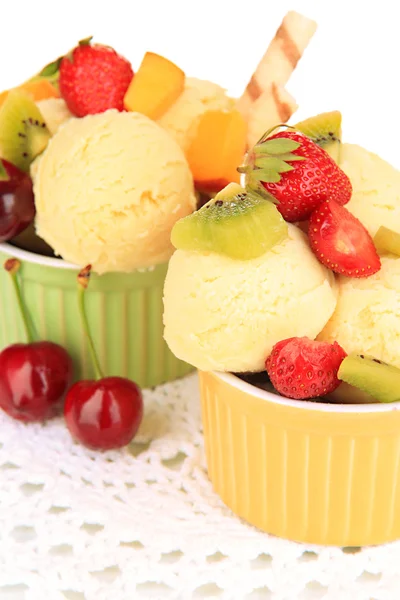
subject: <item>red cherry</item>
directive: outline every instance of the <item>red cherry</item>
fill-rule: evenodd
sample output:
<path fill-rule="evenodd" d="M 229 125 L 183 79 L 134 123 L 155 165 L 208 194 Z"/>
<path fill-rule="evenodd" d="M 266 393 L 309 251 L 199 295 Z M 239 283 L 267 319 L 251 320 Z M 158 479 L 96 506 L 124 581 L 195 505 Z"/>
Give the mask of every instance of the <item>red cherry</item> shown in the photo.
<path fill-rule="evenodd" d="M 143 402 L 140 388 L 133 382 L 127 379 L 119 377 L 108 377 L 97 380 L 87 380 L 81 381 L 72 386 L 67 395 L 64 410 L 64 414 L 68 429 L 73 437 L 89 448 L 103 450 L 120 448 L 128 444 L 136 434 L 143 416 Z"/>
<path fill-rule="evenodd" d="M 9 415 L 14 418 L 25 422 L 40 421 L 54 416 L 57 410 L 57 405 L 64 395 L 70 383 L 72 374 L 72 362 L 67 352 L 60 346 L 54 343 L 45 341 L 26 344 L 16 344 L 8 347 L 0 353 L 0 407 Z"/>
<path fill-rule="evenodd" d="M 0 159 L 0 242 L 8 241 L 23 231 L 33 220 L 35 216 L 35 208 L 32 181 L 28 174 L 21 171 L 16 167 L 4 159 Z"/>

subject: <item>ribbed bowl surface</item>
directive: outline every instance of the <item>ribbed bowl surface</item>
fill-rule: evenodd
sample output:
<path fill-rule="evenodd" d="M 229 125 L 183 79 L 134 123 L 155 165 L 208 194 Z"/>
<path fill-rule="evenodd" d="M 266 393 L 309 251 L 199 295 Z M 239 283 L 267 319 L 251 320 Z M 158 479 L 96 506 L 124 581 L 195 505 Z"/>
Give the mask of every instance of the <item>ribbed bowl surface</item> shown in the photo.
<path fill-rule="evenodd" d="M 128 376 L 142 387 L 155 386 L 182 376 L 192 371 L 192 367 L 180 361 L 171 353 L 163 339 L 163 325 L 162 320 L 163 308 L 162 297 L 167 265 L 162 264 L 149 271 L 137 272 L 130 274 L 119 274 L 113 273 L 100 276 L 93 275 L 86 297 L 86 302 L 89 324 L 104 372 L 108 375 Z M 77 302 L 77 268 L 69 267 L 62 260 L 41 258 L 37 255 L 18 250 L 4 243 L 0 248 L 0 265 L 12 255 L 23 261 L 19 276 L 24 301 L 39 338 L 57 342 L 68 349 L 74 361 L 76 378 L 87 378 L 93 375 L 87 344 L 81 326 Z M 0 267 L 0 349 L 12 343 L 25 341 L 24 332 L 9 275 Z"/>
<path fill-rule="evenodd" d="M 344 546 L 361 546 L 382 543 L 400 538 L 400 405 L 332 405 L 288 400 L 246 384 L 232 375 L 200 372 L 201 395 L 205 441 L 209 475 L 215 490 L 226 504 L 238 515 L 264 531 L 285 538 L 309 543 Z"/>

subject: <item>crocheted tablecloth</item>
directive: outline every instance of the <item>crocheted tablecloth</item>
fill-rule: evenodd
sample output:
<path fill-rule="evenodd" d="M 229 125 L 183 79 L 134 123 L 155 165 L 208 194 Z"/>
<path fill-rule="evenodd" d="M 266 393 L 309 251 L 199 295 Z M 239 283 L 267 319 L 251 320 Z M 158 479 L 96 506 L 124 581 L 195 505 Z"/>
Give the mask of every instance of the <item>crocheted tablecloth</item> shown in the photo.
<path fill-rule="evenodd" d="M 24 425 L 0 414 L 0 598 L 10 600 L 130 600 L 134 598 L 187 599 L 195 598 L 303 600 L 393 600 L 400 597 L 400 543 L 367 549 L 309 547 L 269 536 L 244 523 L 227 509 L 214 492 L 207 476 L 201 426 L 200 406 L 196 374 L 182 380 L 145 392 L 145 417 L 139 433 L 131 446 L 120 451 L 95 453 L 73 442 L 61 418 L 42 425 Z"/>

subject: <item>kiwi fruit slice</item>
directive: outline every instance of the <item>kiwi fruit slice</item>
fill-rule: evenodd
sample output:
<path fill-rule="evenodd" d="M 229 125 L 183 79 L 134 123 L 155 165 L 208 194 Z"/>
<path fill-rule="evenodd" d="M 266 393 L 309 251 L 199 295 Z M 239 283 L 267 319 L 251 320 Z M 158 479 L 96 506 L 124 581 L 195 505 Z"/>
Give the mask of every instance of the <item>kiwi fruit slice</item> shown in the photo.
<path fill-rule="evenodd" d="M 255 194 L 248 192 L 238 184 L 230 183 L 199 210 L 177 222 L 172 230 L 171 239 L 173 245 L 179 249 L 220 253 L 235 259 L 246 260 L 259 257 L 288 236 L 288 226 L 273 203 Z"/>
<path fill-rule="evenodd" d="M 342 116 L 339 110 L 338 111 L 325 112 L 298 123 L 293 127 L 311 139 L 322 148 L 339 164 L 340 159 L 341 139 L 341 132 Z"/>
<path fill-rule="evenodd" d="M 392 365 L 386 363 L 373 357 L 360 354 L 349 354 L 342 362 L 338 371 L 338 378 L 343 381 L 359 389 L 373 397 L 379 402 L 386 403 L 400 401 L 400 369 Z"/>
<path fill-rule="evenodd" d="M 396 255 L 400 256 L 400 234 L 384 226 L 380 226 L 377 232 L 374 237 L 374 243 L 378 251 L 388 252 Z"/>
<path fill-rule="evenodd" d="M 51 136 L 49 131 L 38 108 L 35 103 L 28 94 L 19 90 L 10 91 L 0 109 L 0 156 L 13 164 L 23 171 L 28 172 L 31 163 L 46 147 Z"/>

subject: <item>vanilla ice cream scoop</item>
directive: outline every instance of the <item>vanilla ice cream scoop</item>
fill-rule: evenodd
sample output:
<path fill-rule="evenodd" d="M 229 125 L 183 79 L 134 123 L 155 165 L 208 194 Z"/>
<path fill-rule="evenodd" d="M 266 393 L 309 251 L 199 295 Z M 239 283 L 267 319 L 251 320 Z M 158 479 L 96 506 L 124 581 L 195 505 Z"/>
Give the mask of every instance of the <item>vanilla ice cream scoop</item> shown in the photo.
<path fill-rule="evenodd" d="M 174 223 L 194 210 L 196 204 L 191 173 L 182 151 L 174 139 L 157 124 L 141 114 L 111 110 L 104 113 L 67 121 L 50 141 L 35 170 L 34 189 L 37 214 L 36 219 L 37 232 L 62 258 L 79 266 L 90 264 L 97 273 L 113 271 L 128 272 L 167 261 L 173 252 L 169 237 Z"/>
<path fill-rule="evenodd" d="M 171 258 L 164 290 L 164 309 L 165 338 L 172 352 L 178 357 L 200 369 L 238 372 L 259 371 L 265 369 L 265 361 L 276 342 L 294 336 L 307 336 L 314 339 L 327 323 L 336 306 L 336 290 L 334 276 L 318 262 L 310 249 L 305 235 L 294 226 L 289 224 L 288 238 L 258 258 L 244 261 L 217 254 L 178 250 Z"/>
<path fill-rule="evenodd" d="M 357 145 L 343 144 L 341 152 L 340 166 L 350 178 L 353 189 L 352 198 L 346 206 L 364 225 L 373 237 L 382 224 L 400 233 L 400 172 L 378 156 Z"/>
<path fill-rule="evenodd" d="M 344 348 L 347 353 L 359 353 L 373 356 L 400 368 L 400 258 L 391 255 L 381 256 L 382 267 L 380 271 L 371 277 L 358 279 L 339 277 L 339 290 L 337 307 L 331 319 L 318 337 L 322 340 L 329 341 L 336 341 Z"/>
<path fill-rule="evenodd" d="M 186 78 L 184 90 L 176 101 L 164 115 L 160 118 L 158 122 L 179 144 L 185 152 L 196 134 L 198 124 L 202 115 L 209 110 L 231 110 L 234 106 L 235 101 L 227 96 L 225 90 L 217 84 L 204 80 L 193 78 Z"/>
<path fill-rule="evenodd" d="M 72 113 L 69 110 L 64 100 L 60 98 L 49 98 L 37 102 L 37 105 L 50 132 L 53 136 L 57 132 L 61 125 L 73 117 Z"/>

